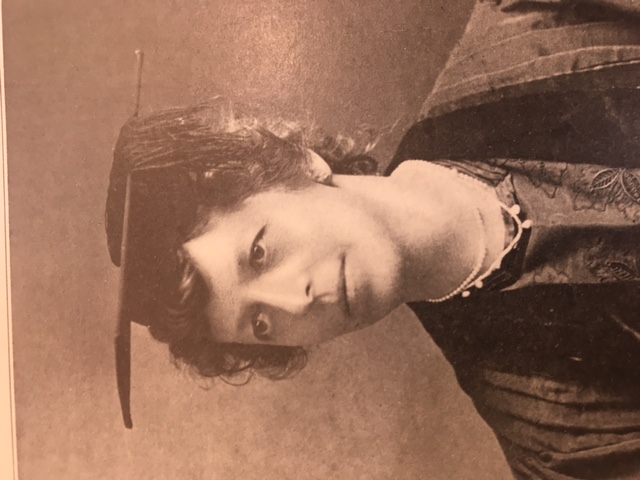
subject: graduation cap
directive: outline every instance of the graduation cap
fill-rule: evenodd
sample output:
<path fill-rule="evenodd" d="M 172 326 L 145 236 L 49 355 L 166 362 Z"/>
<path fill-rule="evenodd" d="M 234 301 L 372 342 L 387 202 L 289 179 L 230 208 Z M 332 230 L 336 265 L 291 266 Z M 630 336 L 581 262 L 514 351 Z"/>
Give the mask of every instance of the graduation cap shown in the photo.
<path fill-rule="evenodd" d="M 105 221 L 109 252 L 112 261 L 121 270 L 120 301 L 115 341 L 115 352 L 117 383 L 124 424 L 128 428 L 132 428 L 130 401 L 131 379 L 131 322 L 150 327 L 158 316 L 163 294 L 162 281 L 171 267 L 171 261 L 183 240 L 183 233 L 195 216 L 197 208 L 194 182 L 191 173 L 182 165 L 169 162 L 150 164 L 141 156 L 131 152 L 131 143 L 140 152 L 153 147 L 149 145 L 150 132 L 146 132 L 140 143 L 131 137 L 139 134 L 140 126 L 145 122 L 137 117 L 141 70 L 143 55 L 137 50 L 138 64 L 138 76 L 135 114 L 122 127 L 115 149 L 106 204 Z"/>
<path fill-rule="evenodd" d="M 121 270 L 120 301 L 115 343 L 117 384 L 124 421 L 127 428 L 132 428 L 130 404 L 131 350 L 131 322 L 149 327 L 161 312 L 157 311 L 163 300 L 162 280 L 166 275 L 169 264 L 181 242 L 180 226 L 194 216 L 196 207 L 188 200 L 193 197 L 190 179 L 185 172 L 169 167 L 157 170 L 121 172 L 116 168 L 119 159 L 116 157 L 109 187 L 106 212 L 106 225 L 111 259 Z"/>
<path fill-rule="evenodd" d="M 212 131 L 212 115 L 225 121 L 227 114 L 224 104 L 216 105 L 211 103 L 157 112 L 146 117 L 138 117 L 142 53 L 138 51 L 136 103 L 135 113 L 122 127 L 115 147 L 106 202 L 105 221 L 109 252 L 112 261 L 121 271 L 119 312 L 115 341 L 117 385 L 125 427 L 132 428 L 130 400 L 131 384 L 131 324 L 136 323 L 148 327 L 152 333 L 165 337 L 167 313 L 179 306 L 180 298 L 176 298 L 184 262 L 179 253 L 182 246 L 198 225 L 199 206 L 223 205 L 227 197 L 220 197 L 221 189 L 228 193 L 240 189 L 259 171 L 267 178 L 276 178 L 282 170 L 276 159 L 283 155 L 298 159 L 300 148 L 266 130 L 257 136 Z M 300 171 L 307 172 L 308 166 L 301 162 Z"/>

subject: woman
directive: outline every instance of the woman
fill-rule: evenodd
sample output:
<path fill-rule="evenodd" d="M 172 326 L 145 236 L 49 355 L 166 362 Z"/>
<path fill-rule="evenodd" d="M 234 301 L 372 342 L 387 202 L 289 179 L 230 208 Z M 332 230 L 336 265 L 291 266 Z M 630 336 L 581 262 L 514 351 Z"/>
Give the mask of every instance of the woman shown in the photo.
<path fill-rule="evenodd" d="M 460 383 L 496 435 L 517 478 L 636 478 L 640 476 L 640 175 L 637 161 L 640 45 L 637 6 L 631 1 L 511 1 L 479 3 L 462 39 L 425 105 L 423 119 L 407 133 L 385 177 L 338 175 L 372 166 L 365 152 L 279 124 L 262 125 L 211 106 L 174 110 L 127 122 L 116 145 L 107 210 L 109 244 L 113 261 L 123 264 L 123 292 L 118 352 L 125 419 L 128 423 L 128 330 L 131 320 L 148 325 L 153 336 L 167 343 L 175 358 L 206 376 L 231 375 L 250 369 L 280 378 L 303 366 L 304 347 L 371 324 L 402 303 L 408 303 L 451 362 Z"/>

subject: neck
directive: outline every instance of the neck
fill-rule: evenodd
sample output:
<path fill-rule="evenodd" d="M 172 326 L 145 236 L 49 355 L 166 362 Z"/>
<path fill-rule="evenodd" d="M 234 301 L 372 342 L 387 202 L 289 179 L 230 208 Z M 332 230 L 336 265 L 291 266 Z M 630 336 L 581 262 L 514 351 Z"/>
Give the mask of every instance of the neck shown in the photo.
<path fill-rule="evenodd" d="M 439 298 L 448 294 L 466 280 L 481 260 L 480 271 L 491 262 L 503 248 L 504 232 L 500 210 L 497 204 L 491 205 L 490 199 L 468 182 L 462 181 L 455 172 L 423 162 L 410 162 L 399 167 L 391 177 L 345 176 L 334 176 L 334 184 L 340 188 L 348 189 L 366 203 L 391 234 L 402 256 L 401 276 L 405 302 Z"/>

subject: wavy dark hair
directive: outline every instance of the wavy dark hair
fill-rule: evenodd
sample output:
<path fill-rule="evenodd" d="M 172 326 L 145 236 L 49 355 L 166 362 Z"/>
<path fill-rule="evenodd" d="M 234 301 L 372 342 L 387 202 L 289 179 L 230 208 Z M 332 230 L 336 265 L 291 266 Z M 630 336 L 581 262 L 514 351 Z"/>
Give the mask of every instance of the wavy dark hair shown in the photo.
<path fill-rule="evenodd" d="M 187 168 L 196 183 L 197 203 L 195 218 L 184 231 L 182 244 L 202 233 L 207 226 L 212 208 L 232 209 L 253 194 L 276 187 L 299 188 L 309 181 L 307 174 L 309 156 L 307 149 L 315 151 L 329 163 L 334 173 L 349 174 L 376 174 L 378 164 L 368 154 L 375 142 L 373 135 L 365 130 L 363 141 L 341 135 L 327 135 L 317 128 L 278 119 L 260 119 L 241 113 L 227 102 L 216 101 L 207 104 L 161 111 L 135 120 L 122 132 L 117 148 L 130 167 L 141 166 L 151 168 L 177 164 Z M 154 338 L 167 344 L 175 364 L 204 377 L 222 377 L 227 380 L 240 373 L 258 373 L 273 379 L 284 378 L 301 369 L 306 363 L 307 353 L 302 347 L 218 343 L 212 338 L 206 313 L 210 299 L 205 281 L 183 248 L 179 248 L 165 260 L 170 266 L 159 280 L 162 302 L 150 324 L 149 330 Z"/>

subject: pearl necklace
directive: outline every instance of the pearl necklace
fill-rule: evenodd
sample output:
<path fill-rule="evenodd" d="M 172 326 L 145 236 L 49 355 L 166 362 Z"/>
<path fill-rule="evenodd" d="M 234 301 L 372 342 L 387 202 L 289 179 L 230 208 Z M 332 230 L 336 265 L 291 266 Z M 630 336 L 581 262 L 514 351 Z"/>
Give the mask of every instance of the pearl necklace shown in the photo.
<path fill-rule="evenodd" d="M 427 165 L 437 167 L 441 170 L 454 175 L 467 184 L 472 184 L 474 189 L 482 191 L 484 196 L 489 196 L 498 203 L 499 207 L 510 215 L 517 228 L 516 233 L 507 247 L 500 253 L 495 261 L 491 263 L 487 269 L 482 275 L 478 276 L 486 258 L 488 246 L 486 227 L 481 213 L 478 207 L 475 207 L 476 218 L 482 234 L 482 239 L 480 243 L 476 262 L 472 270 L 459 286 L 446 295 L 433 299 L 425 299 L 430 303 L 440 303 L 450 299 L 459 294 L 467 298 L 470 294 L 469 287 L 482 288 L 484 279 L 500 268 L 504 258 L 519 242 L 525 229 L 531 228 L 532 224 L 531 220 L 522 221 L 518 216 L 521 211 L 520 206 L 516 204 L 510 208 L 495 198 L 494 190 L 483 182 L 472 176 L 460 172 L 456 169 L 433 163 L 420 160 L 408 160 L 402 163 L 418 162 L 422 166 Z"/>
<path fill-rule="evenodd" d="M 480 241 L 475 263 L 473 268 L 469 274 L 459 286 L 444 296 L 433 299 L 428 299 L 425 301 L 432 303 L 438 303 L 443 302 L 463 292 L 474 280 L 478 275 L 486 258 L 488 246 L 486 230 L 482 216 L 479 209 L 475 206 L 475 217 L 482 236 Z"/>
<path fill-rule="evenodd" d="M 519 242 L 525 229 L 530 229 L 534 223 L 529 219 L 523 220 L 518 216 L 521 212 L 521 208 L 517 203 L 510 207 L 497 200 L 499 207 L 508 214 L 516 225 L 516 232 L 512 239 L 493 262 L 489 265 L 486 271 L 472 282 L 469 282 L 466 287 L 461 290 L 462 297 L 469 297 L 471 293 L 469 287 L 474 287 L 480 290 L 484 285 L 484 280 L 497 270 L 501 268 L 502 262 L 506 255 L 514 249 Z M 494 189 L 485 183 L 470 175 L 462 173 L 457 170 L 453 170 L 459 177 L 475 184 L 483 190 L 485 194 L 493 196 L 495 193 Z M 445 169 L 449 168 L 437 164 L 433 164 Z"/>

